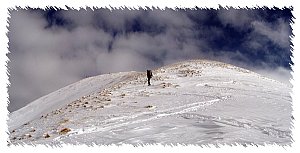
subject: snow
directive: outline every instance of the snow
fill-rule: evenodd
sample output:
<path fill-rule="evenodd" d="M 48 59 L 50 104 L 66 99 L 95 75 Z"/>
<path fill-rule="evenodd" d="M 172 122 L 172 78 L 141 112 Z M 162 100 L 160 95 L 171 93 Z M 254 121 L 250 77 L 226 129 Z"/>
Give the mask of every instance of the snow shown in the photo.
<path fill-rule="evenodd" d="M 57 145 L 61 143 L 80 144 L 122 144 L 126 143 L 135 145 L 152 143 L 171 144 L 232 144 L 236 143 L 245 144 L 271 144 L 288 145 L 292 143 L 291 132 L 291 115 L 292 109 L 291 104 L 292 100 L 290 96 L 291 86 L 279 82 L 262 76 L 250 71 L 220 62 L 200 60 L 191 60 L 160 68 L 153 71 L 152 86 L 147 86 L 146 74 L 139 72 L 127 72 L 103 75 L 88 78 L 68 86 L 43 97 L 33 102 L 10 115 L 9 126 L 11 144 L 25 143 Z M 65 128 L 69 128 L 69 132 L 63 134 L 59 132 Z M 45 134 L 49 134 L 50 138 L 44 138 Z"/>
<path fill-rule="evenodd" d="M 47 113 L 53 110 L 58 109 L 63 106 L 73 101 L 82 97 L 83 96 L 88 95 L 96 91 L 104 89 L 107 86 L 111 85 L 112 83 L 116 83 L 123 79 L 122 77 L 128 73 L 117 73 L 119 74 L 102 75 L 97 77 L 93 77 L 87 78 L 73 84 L 67 86 L 59 90 L 42 97 L 36 100 L 24 107 L 17 111 L 10 114 L 10 119 L 8 123 L 10 129 L 13 129 L 23 124 L 39 117 L 43 114 Z"/>

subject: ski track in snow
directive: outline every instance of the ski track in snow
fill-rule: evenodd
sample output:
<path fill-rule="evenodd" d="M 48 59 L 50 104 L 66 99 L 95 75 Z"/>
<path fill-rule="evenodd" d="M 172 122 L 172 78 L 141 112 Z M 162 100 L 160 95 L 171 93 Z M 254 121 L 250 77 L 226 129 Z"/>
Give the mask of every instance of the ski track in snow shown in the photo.
<path fill-rule="evenodd" d="M 103 125 L 96 127 L 92 127 L 80 129 L 72 129 L 73 132 L 65 136 L 61 136 L 54 139 L 55 141 L 59 141 L 65 137 L 77 136 L 79 135 L 92 133 L 99 132 L 103 132 L 108 131 L 112 129 L 117 128 L 124 126 L 131 125 L 129 124 L 134 124 L 151 121 L 154 120 L 169 116 L 181 114 L 189 112 L 194 111 L 202 107 L 212 105 L 212 104 L 221 100 L 225 100 L 229 97 L 223 97 L 220 99 L 215 99 L 207 101 L 198 102 L 185 105 L 167 109 L 153 112 L 145 112 L 129 116 L 119 117 L 109 119 L 109 121 L 114 121 L 119 124 L 106 125 L 108 126 Z M 133 121 L 122 122 L 123 120 L 134 120 Z M 137 119 L 135 118 L 138 118 L 140 117 L 143 119 Z M 146 117 L 151 116 L 148 118 Z M 119 123 L 119 122 L 121 122 L 123 123 Z"/>

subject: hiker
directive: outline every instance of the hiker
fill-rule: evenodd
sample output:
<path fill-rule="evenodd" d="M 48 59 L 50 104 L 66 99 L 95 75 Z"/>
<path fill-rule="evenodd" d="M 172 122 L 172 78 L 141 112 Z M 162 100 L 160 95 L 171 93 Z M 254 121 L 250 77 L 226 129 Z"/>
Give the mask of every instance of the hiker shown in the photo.
<path fill-rule="evenodd" d="M 152 76 L 152 71 L 151 70 L 147 70 L 147 74 L 148 82 L 148 86 L 152 85 L 150 83 L 150 79 L 151 79 L 153 75 Z"/>

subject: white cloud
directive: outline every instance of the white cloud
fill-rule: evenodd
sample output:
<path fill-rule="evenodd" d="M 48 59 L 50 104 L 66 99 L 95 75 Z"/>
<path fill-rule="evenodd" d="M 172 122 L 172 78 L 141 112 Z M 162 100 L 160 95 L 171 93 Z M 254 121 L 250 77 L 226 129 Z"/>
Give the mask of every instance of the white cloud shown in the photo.
<path fill-rule="evenodd" d="M 221 9 L 218 13 L 219 20 L 221 21 L 224 26 L 229 25 L 230 25 L 237 28 L 244 28 L 250 24 L 251 22 L 255 17 L 254 18 L 254 13 L 250 11 L 252 10 L 238 9 L 230 8 L 228 9 Z"/>
<path fill-rule="evenodd" d="M 11 62 L 9 62 L 11 86 L 9 87 L 10 99 L 12 103 L 9 107 L 11 110 L 14 106 L 19 107 L 31 101 L 66 85 L 79 80 L 85 75 L 97 74 L 96 69 L 96 58 L 99 53 L 107 51 L 107 43 L 111 40 L 111 36 L 103 31 L 88 27 L 83 28 L 79 27 L 70 31 L 61 28 L 45 29 L 47 23 L 41 14 L 33 11 L 17 10 L 19 11 L 12 11 L 11 15 L 9 31 L 10 47 L 11 55 L 9 55 Z"/>
<path fill-rule="evenodd" d="M 254 27 L 255 32 L 265 36 L 276 44 L 283 48 L 288 48 L 290 43 L 290 38 L 289 40 L 290 33 L 290 29 L 289 24 L 284 22 L 282 19 L 278 19 L 276 23 L 277 24 L 271 24 L 266 22 L 260 21 L 254 21 L 250 24 Z"/>

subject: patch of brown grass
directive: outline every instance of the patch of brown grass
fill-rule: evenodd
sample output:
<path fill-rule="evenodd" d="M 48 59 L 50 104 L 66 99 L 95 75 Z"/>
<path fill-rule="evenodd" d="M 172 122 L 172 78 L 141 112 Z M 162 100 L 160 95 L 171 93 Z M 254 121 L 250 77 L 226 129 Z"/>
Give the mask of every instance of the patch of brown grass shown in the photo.
<path fill-rule="evenodd" d="M 51 136 L 47 133 L 46 133 L 42 136 L 45 138 L 49 138 Z"/>
<path fill-rule="evenodd" d="M 64 128 L 60 130 L 59 133 L 59 134 L 64 135 L 62 134 L 66 134 L 72 130 L 68 128 Z"/>

